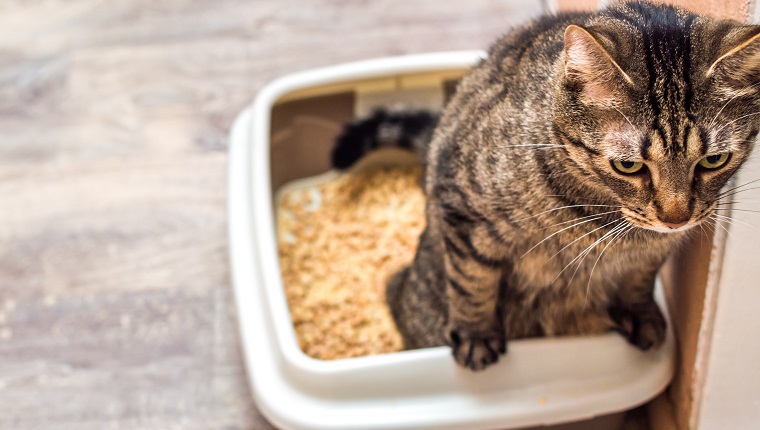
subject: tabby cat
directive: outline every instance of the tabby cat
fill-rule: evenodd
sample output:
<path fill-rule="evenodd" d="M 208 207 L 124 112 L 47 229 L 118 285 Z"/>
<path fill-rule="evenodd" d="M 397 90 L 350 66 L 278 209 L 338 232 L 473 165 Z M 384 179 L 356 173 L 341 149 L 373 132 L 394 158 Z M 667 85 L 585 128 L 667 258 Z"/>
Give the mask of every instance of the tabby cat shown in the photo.
<path fill-rule="evenodd" d="M 484 369 L 506 352 L 507 338 L 596 333 L 616 329 L 641 350 L 659 346 L 664 340 L 666 322 L 652 295 L 655 276 L 666 257 L 697 225 L 713 218 L 723 186 L 749 156 L 760 125 L 760 27 L 704 17 L 673 7 L 631 1 L 597 13 L 573 13 L 545 16 L 514 30 L 495 43 L 486 57 L 461 82 L 440 118 L 431 113 L 378 111 L 373 117 L 347 126 L 333 153 L 334 164 L 343 168 L 374 147 L 393 145 L 418 149 L 424 155 L 427 228 L 422 234 L 413 264 L 391 278 L 386 297 L 407 349 L 450 344 L 456 363 L 474 370 Z"/>

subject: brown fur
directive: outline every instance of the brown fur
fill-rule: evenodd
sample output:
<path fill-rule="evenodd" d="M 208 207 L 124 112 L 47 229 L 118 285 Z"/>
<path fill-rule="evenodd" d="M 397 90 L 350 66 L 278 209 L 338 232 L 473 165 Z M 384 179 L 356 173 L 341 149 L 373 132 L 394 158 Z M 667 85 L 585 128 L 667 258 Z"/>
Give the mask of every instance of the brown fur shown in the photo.
<path fill-rule="evenodd" d="M 665 259 L 691 228 L 711 218 L 722 188 L 749 155 L 760 124 L 758 82 L 760 67 L 760 27 L 707 19 L 672 7 L 630 2 L 606 11 L 543 17 L 509 33 L 492 47 L 488 56 L 462 82 L 444 112 L 427 150 L 425 183 L 428 227 L 422 235 L 414 263 L 389 282 L 388 301 L 408 349 L 449 344 L 458 363 L 476 371 L 490 365 L 506 350 L 506 340 L 530 336 L 596 333 L 617 329 L 642 350 L 662 343 L 666 323 L 652 296 L 655 275 Z M 711 171 L 698 163 L 707 156 L 731 153 L 725 165 Z M 645 165 L 637 174 L 623 174 L 612 166 L 614 161 Z"/>

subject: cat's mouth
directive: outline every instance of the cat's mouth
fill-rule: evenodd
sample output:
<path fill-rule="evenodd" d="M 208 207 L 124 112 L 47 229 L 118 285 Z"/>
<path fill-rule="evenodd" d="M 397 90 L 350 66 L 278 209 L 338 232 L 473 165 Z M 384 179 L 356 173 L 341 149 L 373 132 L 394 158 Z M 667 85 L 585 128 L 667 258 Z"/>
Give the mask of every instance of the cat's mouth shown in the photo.
<path fill-rule="evenodd" d="M 666 234 L 682 232 L 690 229 L 694 227 L 699 224 L 699 222 L 689 221 L 679 226 L 666 225 L 665 223 L 653 224 L 641 228 L 646 228 L 657 232 Z"/>
<path fill-rule="evenodd" d="M 621 212 L 624 218 L 632 225 L 636 227 L 665 234 L 678 233 L 688 230 L 700 224 L 704 220 L 702 219 L 696 220 L 692 219 L 679 223 L 669 223 L 658 219 L 656 220 L 651 220 L 642 213 L 630 211 L 623 208 Z"/>

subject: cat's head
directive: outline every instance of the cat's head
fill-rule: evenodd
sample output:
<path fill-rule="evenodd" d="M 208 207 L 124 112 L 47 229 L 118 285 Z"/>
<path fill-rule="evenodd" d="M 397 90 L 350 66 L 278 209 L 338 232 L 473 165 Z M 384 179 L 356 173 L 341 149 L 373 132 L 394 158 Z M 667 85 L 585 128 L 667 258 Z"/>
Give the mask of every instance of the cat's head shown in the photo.
<path fill-rule="evenodd" d="M 583 26 L 571 25 L 565 30 L 564 57 L 557 65 L 558 83 L 554 117 L 555 133 L 567 149 L 577 172 L 582 172 L 589 184 L 617 199 L 626 219 L 636 226 L 662 232 L 682 231 L 708 219 L 713 213 L 722 188 L 750 154 L 760 125 L 760 26 L 741 25 L 737 22 L 712 20 L 669 7 L 632 3 L 607 11 Z"/>

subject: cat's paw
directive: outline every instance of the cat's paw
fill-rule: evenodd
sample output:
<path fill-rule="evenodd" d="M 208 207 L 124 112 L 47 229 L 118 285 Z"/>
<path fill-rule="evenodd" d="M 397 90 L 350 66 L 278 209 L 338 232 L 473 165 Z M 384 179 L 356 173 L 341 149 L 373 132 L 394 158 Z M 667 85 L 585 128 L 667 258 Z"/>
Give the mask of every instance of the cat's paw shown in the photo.
<path fill-rule="evenodd" d="M 666 334 L 666 322 L 662 313 L 656 303 L 652 301 L 646 304 L 629 307 L 612 306 L 609 310 L 609 314 L 616 325 L 615 329 L 625 336 L 629 342 L 643 350 L 647 350 L 654 347 L 659 347 L 664 341 Z"/>
<path fill-rule="evenodd" d="M 453 352 L 454 359 L 460 365 L 475 371 L 483 370 L 490 365 L 498 361 L 500 355 L 505 354 L 507 350 L 506 335 L 497 332 L 479 333 L 456 329 L 452 329 L 448 331 L 448 340 Z"/>

